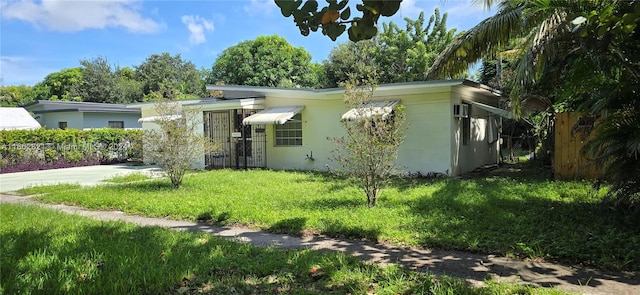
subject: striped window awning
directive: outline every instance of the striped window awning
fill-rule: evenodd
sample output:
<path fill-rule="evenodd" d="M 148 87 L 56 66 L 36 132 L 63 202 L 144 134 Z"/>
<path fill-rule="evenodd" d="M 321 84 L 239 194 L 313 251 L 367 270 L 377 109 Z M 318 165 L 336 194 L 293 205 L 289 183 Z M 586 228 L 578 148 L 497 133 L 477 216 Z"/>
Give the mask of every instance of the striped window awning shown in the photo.
<path fill-rule="evenodd" d="M 271 107 L 243 119 L 242 123 L 245 125 L 270 124 L 284 124 L 288 121 L 292 119 L 295 115 L 301 112 L 304 106 L 287 106 L 283 107 Z"/>
<path fill-rule="evenodd" d="M 385 101 L 374 101 L 368 102 L 359 107 L 353 108 L 349 110 L 349 111 L 342 115 L 341 120 L 352 121 L 363 118 L 370 118 L 373 116 L 380 115 L 383 119 L 387 116 L 393 112 L 395 105 L 399 103 L 399 100 L 389 100 Z"/>

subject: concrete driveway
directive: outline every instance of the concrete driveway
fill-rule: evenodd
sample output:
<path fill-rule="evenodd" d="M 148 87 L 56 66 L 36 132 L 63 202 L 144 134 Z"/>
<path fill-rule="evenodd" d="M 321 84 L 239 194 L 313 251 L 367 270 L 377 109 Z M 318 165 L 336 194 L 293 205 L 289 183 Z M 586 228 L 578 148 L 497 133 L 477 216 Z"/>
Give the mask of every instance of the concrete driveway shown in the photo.
<path fill-rule="evenodd" d="M 96 185 L 102 183 L 103 180 L 119 175 L 124 175 L 136 172 L 149 173 L 157 172 L 160 170 L 155 166 L 137 166 L 125 164 L 115 164 L 113 165 L 101 165 L 80 167 L 57 169 L 34 171 L 10 173 L 0 174 L 0 192 L 9 192 L 18 190 L 22 188 L 42 185 L 61 184 L 65 183 L 85 185 Z"/>

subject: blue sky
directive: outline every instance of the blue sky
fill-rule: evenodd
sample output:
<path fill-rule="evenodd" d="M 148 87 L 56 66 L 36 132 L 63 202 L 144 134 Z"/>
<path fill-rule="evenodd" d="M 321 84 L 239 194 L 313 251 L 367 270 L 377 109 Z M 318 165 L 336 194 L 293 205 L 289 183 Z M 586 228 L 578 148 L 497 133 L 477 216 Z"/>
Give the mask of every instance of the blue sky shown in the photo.
<path fill-rule="evenodd" d="M 311 53 L 314 61 L 320 62 L 326 59 L 332 48 L 339 43 L 348 41 L 346 33 L 336 43 L 320 33 L 313 33 L 307 37 L 301 36 L 291 17 L 284 18 L 272 0 L 232 0 L 180 1 L 162 0 L 150 1 L 132 0 L 86 1 L 54 0 L 0 0 L 0 76 L 2 85 L 34 84 L 42 80 L 46 75 L 64 68 L 78 67 L 80 59 L 89 59 L 100 56 L 105 58 L 111 63 L 122 67 L 139 65 L 151 54 L 168 52 L 172 55 L 178 54 L 198 67 L 210 68 L 218 55 L 226 48 L 261 35 L 281 35 L 294 45 L 303 47 Z M 448 27 L 464 30 L 472 27 L 493 13 L 471 0 L 404 0 L 400 12 L 391 18 L 380 18 L 385 22 L 391 20 L 404 27 L 403 17 L 416 18 L 422 10 L 428 16 L 432 14 L 436 6 L 448 14 Z"/>

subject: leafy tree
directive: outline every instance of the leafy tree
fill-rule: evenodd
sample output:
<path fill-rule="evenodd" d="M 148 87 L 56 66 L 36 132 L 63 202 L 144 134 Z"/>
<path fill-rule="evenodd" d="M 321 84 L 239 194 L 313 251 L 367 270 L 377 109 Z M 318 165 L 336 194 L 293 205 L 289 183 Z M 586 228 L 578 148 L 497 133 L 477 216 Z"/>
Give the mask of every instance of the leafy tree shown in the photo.
<path fill-rule="evenodd" d="M 418 81 L 426 80 L 425 75 L 428 69 L 438 55 L 454 38 L 455 29 L 448 30 L 446 26 L 447 14 L 441 16 L 437 8 L 425 26 L 425 16 L 422 12 L 416 20 L 405 18 L 406 29 L 401 29 L 393 22 L 383 24 L 383 30 L 378 37 L 358 42 L 351 42 L 339 45 L 333 49 L 324 65 L 331 86 L 336 86 L 343 82 L 351 79 L 375 81 L 379 83 L 388 83 Z"/>
<path fill-rule="evenodd" d="M 317 85 L 318 78 L 314 76 L 311 64 L 311 56 L 303 47 L 294 47 L 283 38 L 276 35 L 271 36 L 262 36 L 250 41 L 244 41 L 223 51 L 212 66 L 211 79 L 208 83 L 221 82 L 228 84 L 279 87 L 313 87 Z"/>
<path fill-rule="evenodd" d="M 142 101 L 144 96 L 143 89 L 143 82 L 136 80 L 136 75 L 134 70 L 128 67 L 123 67 L 125 68 L 120 68 L 115 71 L 115 74 L 118 79 L 117 83 L 118 91 L 122 96 L 122 101 L 125 103 L 129 103 Z"/>
<path fill-rule="evenodd" d="M 388 83 L 418 81 L 426 81 L 426 73 L 441 51 L 445 49 L 455 37 L 455 29 L 446 29 L 447 14 L 441 15 L 437 7 L 425 27 L 425 17 L 423 11 L 415 21 L 405 17 L 406 29 L 401 29 L 392 22 L 383 24 L 383 30 L 380 36 L 380 46 L 376 58 L 380 68 L 381 83 Z"/>
<path fill-rule="evenodd" d="M 372 83 L 377 82 L 378 72 L 380 67 L 376 60 L 377 52 L 379 48 L 376 40 L 364 40 L 360 42 L 351 42 L 340 44 L 332 49 L 327 60 L 324 61 L 323 64 L 328 82 L 327 87 L 336 87 L 347 81 L 368 81 Z"/>
<path fill-rule="evenodd" d="M 82 80 L 73 87 L 73 95 L 81 97 L 83 101 L 115 103 L 124 102 L 121 94 L 118 88 L 118 78 L 115 73 L 116 68 L 109 63 L 106 58 L 101 57 L 97 57 L 93 59 L 83 59 L 79 61 L 83 68 Z"/>
<path fill-rule="evenodd" d="M 26 104 L 32 102 L 32 91 L 33 87 L 25 85 L 19 85 L 15 86 L 6 86 L 0 87 L 0 107 L 15 107 Z"/>
<path fill-rule="evenodd" d="M 378 32 L 377 23 L 380 16 L 390 17 L 397 13 L 400 7 L 401 0 L 362 0 L 361 4 L 356 4 L 356 8 L 362 15 L 351 18 L 351 8 L 348 6 L 349 0 L 343 0 L 339 2 L 336 0 L 327 0 L 328 5 L 320 7 L 317 0 L 275 0 L 275 2 L 281 10 L 282 15 L 286 17 L 293 16 L 294 20 L 302 35 L 307 36 L 311 31 L 315 32 L 319 30 L 334 41 L 346 31 L 348 31 L 349 39 L 354 42 L 373 38 Z"/>
<path fill-rule="evenodd" d="M 46 76 L 42 82 L 42 85 L 48 87 L 50 96 L 50 97 L 46 99 L 56 100 L 77 100 L 77 98 L 72 97 L 71 92 L 74 86 L 78 84 L 82 80 L 83 76 L 83 70 L 81 67 L 64 69 L 60 71 L 52 73 Z"/>
<path fill-rule="evenodd" d="M 579 48 L 568 57 L 568 66 L 561 69 L 559 75 L 564 77 L 565 85 L 573 85 L 574 94 L 571 98 L 573 102 L 580 102 L 578 109 L 598 118 L 594 127 L 592 139 L 588 141 L 583 152 L 593 159 L 593 163 L 604 168 L 603 178 L 610 184 L 607 197 L 616 204 L 634 208 L 636 213 L 640 213 L 640 130 L 640 100 L 638 96 L 640 92 L 640 20 L 640 1 L 603 1 L 602 6 L 597 9 L 585 11 L 571 22 L 576 26 L 573 30 L 579 36 L 578 40 Z"/>
<path fill-rule="evenodd" d="M 180 103 L 176 102 L 160 101 L 155 103 L 154 107 L 159 119 L 155 123 L 159 125 L 159 129 L 154 129 L 144 130 L 143 141 L 144 156 L 146 160 L 154 163 L 161 167 L 169 178 L 174 188 L 180 188 L 185 174 L 198 161 L 204 158 L 205 154 L 217 151 L 219 147 L 210 142 L 206 136 L 198 134 L 199 127 L 202 123 L 202 117 L 197 110 L 191 110 L 183 109 Z"/>
<path fill-rule="evenodd" d="M 154 93 L 153 95 L 168 99 L 180 99 L 186 96 L 196 97 L 204 95 L 200 73 L 193 63 L 183 60 L 179 54 L 172 56 L 167 52 L 160 54 L 154 54 L 148 57 L 143 63 L 136 67 L 135 71 L 137 80 L 143 83 L 143 92 L 145 96 Z"/>
<path fill-rule="evenodd" d="M 404 124 L 405 120 L 404 109 L 401 105 L 395 107 L 391 113 L 381 112 L 378 106 L 372 104 L 371 100 L 375 87 L 370 85 L 356 87 L 352 84 L 346 86 L 345 97 L 345 102 L 348 107 L 355 110 L 355 120 L 351 121 L 347 120 L 342 120 L 347 136 L 331 139 L 336 145 L 331 158 L 343 168 L 342 172 L 354 179 L 364 191 L 367 197 L 367 205 L 371 207 L 376 205 L 379 193 L 384 187 L 393 174 L 398 155 L 398 149 L 404 138 Z"/>
<path fill-rule="evenodd" d="M 329 87 L 329 80 L 327 76 L 327 73 L 323 64 L 317 63 L 310 63 L 310 75 L 309 82 L 310 88 L 320 89 Z"/>
<path fill-rule="evenodd" d="M 51 91 L 50 87 L 46 86 L 41 82 L 37 82 L 33 87 L 29 95 L 30 99 L 28 100 L 32 101 L 41 100 L 46 100 L 50 99 L 51 95 Z M 74 88 L 72 88 L 72 94 Z"/>
<path fill-rule="evenodd" d="M 73 92 L 76 86 L 81 82 L 83 74 L 83 70 L 81 67 L 64 69 L 57 72 L 52 73 L 48 75 L 40 82 L 36 83 L 33 87 L 29 87 L 29 91 L 21 91 L 21 93 L 14 93 L 19 100 L 26 103 L 38 100 L 81 100 Z"/>

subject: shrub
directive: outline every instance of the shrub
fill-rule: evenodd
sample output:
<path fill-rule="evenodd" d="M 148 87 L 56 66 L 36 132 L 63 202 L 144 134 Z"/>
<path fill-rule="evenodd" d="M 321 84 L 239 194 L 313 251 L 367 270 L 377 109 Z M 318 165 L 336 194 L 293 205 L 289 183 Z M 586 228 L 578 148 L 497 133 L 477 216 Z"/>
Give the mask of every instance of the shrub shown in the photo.
<path fill-rule="evenodd" d="M 69 167 L 131 161 L 137 161 L 141 159 L 142 147 L 141 149 L 142 131 L 107 128 L 102 129 L 86 130 L 69 129 L 65 130 L 40 128 L 35 130 L 0 130 L 0 163 L 1 173 L 48 169 L 55 168 Z"/>

